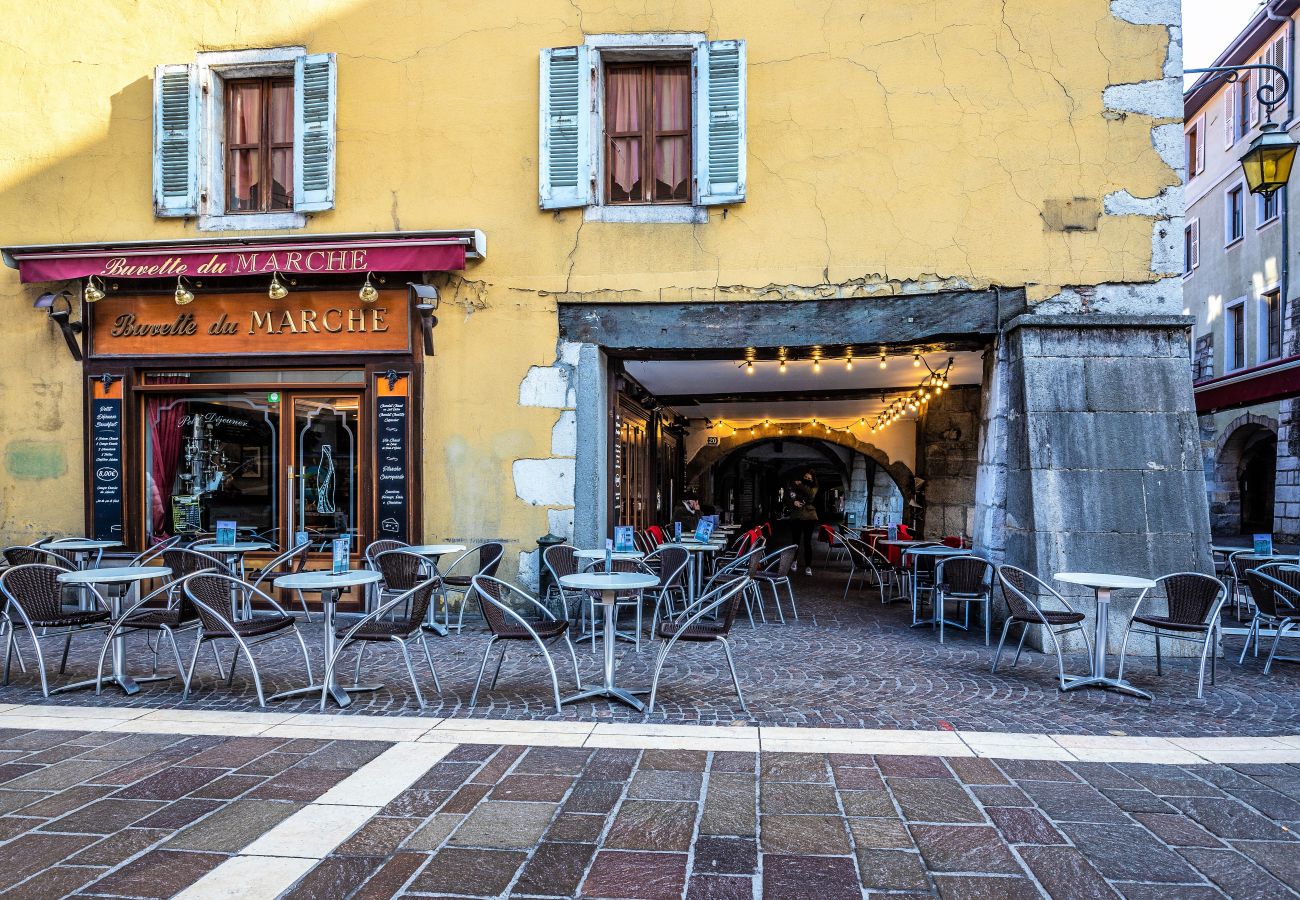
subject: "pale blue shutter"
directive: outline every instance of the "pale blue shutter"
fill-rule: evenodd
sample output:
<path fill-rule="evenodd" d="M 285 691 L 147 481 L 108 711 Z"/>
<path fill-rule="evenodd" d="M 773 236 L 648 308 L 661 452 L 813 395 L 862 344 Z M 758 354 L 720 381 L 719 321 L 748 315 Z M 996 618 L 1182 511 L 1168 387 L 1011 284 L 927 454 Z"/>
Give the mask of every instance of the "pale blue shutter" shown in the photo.
<path fill-rule="evenodd" d="M 334 53 L 299 56 L 295 61 L 294 102 L 295 125 L 294 138 L 294 210 L 301 212 L 328 210 L 334 207 L 335 185 L 336 62 Z"/>
<path fill-rule="evenodd" d="M 697 75 L 695 120 L 697 132 L 695 152 L 696 203 L 703 205 L 735 203 L 746 200 L 746 114 L 745 91 L 746 46 L 743 40 L 704 42 L 697 47 L 696 68 Z"/>
<path fill-rule="evenodd" d="M 542 49 L 540 62 L 539 171 L 539 206 L 544 209 L 580 207 L 591 203 L 593 194 L 590 130 L 592 80 L 587 46 Z"/>
<path fill-rule="evenodd" d="M 192 216 L 198 213 L 198 198 L 199 96 L 197 66 L 192 64 L 157 65 L 154 80 L 153 168 L 154 211 L 156 216 Z"/>

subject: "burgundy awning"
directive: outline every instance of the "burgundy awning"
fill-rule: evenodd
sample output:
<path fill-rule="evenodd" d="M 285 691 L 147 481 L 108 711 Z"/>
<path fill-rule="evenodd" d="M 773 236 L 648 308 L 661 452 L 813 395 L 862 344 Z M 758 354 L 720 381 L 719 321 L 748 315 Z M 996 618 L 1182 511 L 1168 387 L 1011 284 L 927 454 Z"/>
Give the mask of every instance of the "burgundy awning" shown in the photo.
<path fill-rule="evenodd" d="M 301 235 L 180 242 L 151 242 L 34 246 L 5 249 L 4 262 L 18 269 L 22 283 L 68 280 L 94 275 L 103 278 L 162 279 L 180 276 L 213 278 L 255 275 L 390 272 L 448 271 L 463 270 L 467 256 L 482 257 L 484 240 L 481 231 L 423 232 L 405 234 Z"/>
<path fill-rule="evenodd" d="M 1202 415 L 1227 409 L 1234 409 L 1277 400 L 1300 396 L 1300 355 L 1275 361 L 1215 378 L 1195 385 L 1194 389 L 1197 415 Z"/>

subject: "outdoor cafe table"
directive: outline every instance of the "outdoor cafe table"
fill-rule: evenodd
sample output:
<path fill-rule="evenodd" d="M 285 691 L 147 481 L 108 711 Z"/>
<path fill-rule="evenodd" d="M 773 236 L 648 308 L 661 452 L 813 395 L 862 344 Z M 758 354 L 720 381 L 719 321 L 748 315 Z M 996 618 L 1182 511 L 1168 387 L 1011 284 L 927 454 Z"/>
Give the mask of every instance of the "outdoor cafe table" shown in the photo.
<path fill-rule="evenodd" d="M 214 556 L 221 560 L 232 574 L 238 574 L 241 579 L 244 575 L 244 569 L 243 558 L 244 554 L 274 549 L 272 544 L 259 541 L 242 541 L 228 544 L 206 543 L 194 544 L 192 550 Z"/>
<path fill-rule="evenodd" d="M 630 692 L 616 686 L 614 657 L 616 596 L 621 592 L 652 587 L 658 584 L 658 578 L 652 575 L 637 573 L 602 573 L 563 575 L 559 580 L 564 587 L 573 589 L 600 592 L 600 604 L 604 610 L 603 641 L 603 683 L 601 687 L 587 690 L 563 699 L 560 703 L 565 704 L 598 697 L 606 697 L 623 703 L 639 711 L 644 711 L 644 704 Z"/>
<path fill-rule="evenodd" d="M 78 585 L 100 585 L 109 604 L 113 623 L 123 615 L 125 597 L 140 582 L 171 576 L 173 570 L 164 566 L 123 566 L 81 570 L 60 574 L 57 579 L 60 583 Z M 107 681 L 114 683 L 128 695 L 136 694 L 139 689 L 137 681 L 125 671 L 124 634 L 119 632 L 110 648 L 111 672 Z M 57 693 L 99 685 L 98 671 L 96 677 L 56 688 L 50 693 Z M 167 679 L 173 676 L 150 676 L 138 678 L 139 683 Z"/>
<path fill-rule="evenodd" d="M 462 553 L 468 548 L 464 545 L 456 544 L 425 544 L 399 548 L 403 551 L 426 557 L 430 560 L 434 575 L 440 575 L 438 564 L 442 556 L 454 553 Z M 426 630 L 445 637 L 449 631 L 449 623 L 450 615 L 444 594 L 444 606 L 447 624 L 438 624 L 436 620 L 436 610 L 434 604 L 430 604 L 425 623 L 421 626 Z"/>
<path fill-rule="evenodd" d="M 606 551 L 601 549 L 576 550 L 575 557 L 579 559 L 591 561 L 604 561 Z M 645 558 L 645 554 L 638 551 L 611 551 L 611 560 L 641 560 Z"/>
<path fill-rule="evenodd" d="M 349 570 L 340 574 L 323 571 L 311 571 L 284 575 L 275 579 L 275 586 L 283 589 L 319 593 L 321 598 L 325 633 L 324 652 L 326 667 L 332 658 L 336 647 L 336 605 L 342 588 L 373 584 L 382 579 L 380 573 L 370 570 Z M 374 691 L 383 688 L 382 684 L 340 686 L 330 670 L 328 684 L 318 683 L 301 688 L 292 689 L 275 694 L 269 699 L 279 699 L 321 693 L 323 687 L 327 687 L 327 694 L 341 707 L 346 708 L 352 704 L 348 692 Z"/>
<path fill-rule="evenodd" d="M 1151 700 L 1154 696 L 1124 681 L 1106 676 L 1106 661 L 1108 637 L 1108 617 L 1111 595 L 1114 590 L 1143 590 L 1155 587 L 1156 583 L 1149 579 L 1098 573 L 1063 572 L 1054 574 L 1056 581 L 1093 588 L 1096 605 L 1094 629 L 1092 668 L 1090 675 L 1082 677 L 1074 676 L 1067 677 L 1063 690 L 1071 690 L 1082 687 L 1095 687 L 1115 690 Z"/>
<path fill-rule="evenodd" d="M 690 562 L 687 572 L 688 576 L 688 598 L 691 603 L 698 597 L 698 591 L 703 581 L 703 564 L 704 554 L 720 552 L 726 548 L 726 544 L 719 542 L 702 542 L 686 539 L 679 542 L 666 542 L 659 547 L 671 547 L 684 549 L 691 553 Z"/>
<path fill-rule="evenodd" d="M 940 559 L 956 556 L 969 556 L 971 551 L 943 546 L 929 546 L 927 547 L 910 547 L 903 550 L 903 557 L 912 556 L 914 566 L 918 556 L 934 557 L 936 562 Z M 939 616 L 943 613 L 937 604 L 932 604 L 934 613 L 930 618 L 922 620 L 916 620 L 919 598 L 918 580 L 913 572 L 911 598 L 913 614 L 913 620 L 912 627 L 937 624 Z M 945 619 L 945 623 L 958 627 L 962 627 L 959 623 Z"/>
<path fill-rule="evenodd" d="M 57 553 L 71 553 L 76 569 L 84 569 L 88 567 L 92 553 L 101 554 L 103 550 L 122 546 L 120 541 L 73 538 L 49 541 L 43 544 L 40 549 Z"/>

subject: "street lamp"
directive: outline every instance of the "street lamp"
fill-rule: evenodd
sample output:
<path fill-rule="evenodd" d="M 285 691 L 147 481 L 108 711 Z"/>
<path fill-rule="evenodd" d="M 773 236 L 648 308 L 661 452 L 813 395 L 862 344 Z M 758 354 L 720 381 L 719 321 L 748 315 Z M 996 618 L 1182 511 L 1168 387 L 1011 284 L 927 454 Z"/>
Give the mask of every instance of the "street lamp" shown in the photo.
<path fill-rule="evenodd" d="M 1265 121 L 1260 127 L 1260 134 L 1253 140 L 1240 161 L 1250 193 L 1268 197 L 1286 185 L 1289 179 L 1298 144 L 1271 119 L 1273 110 L 1283 102 L 1289 93 L 1289 77 L 1283 68 L 1268 64 L 1246 64 L 1242 65 L 1186 69 L 1184 73 L 1212 73 L 1216 79 L 1232 84 L 1238 81 L 1240 71 L 1253 69 L 1271 72 L 1272 80 L 1266 82 L 1261 78 L 1255 94 L 1258 102 L 1265 111 Z"/>

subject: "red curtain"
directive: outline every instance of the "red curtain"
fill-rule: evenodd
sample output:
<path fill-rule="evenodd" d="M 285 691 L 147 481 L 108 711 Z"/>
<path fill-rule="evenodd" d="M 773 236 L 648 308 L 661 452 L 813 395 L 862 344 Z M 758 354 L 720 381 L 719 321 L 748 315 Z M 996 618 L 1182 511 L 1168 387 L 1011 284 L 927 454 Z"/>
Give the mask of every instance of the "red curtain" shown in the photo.
<path fill-rule="evenodd" d="M 150 429 L 151 454 L 147 487 L 153 538 L 160 541 L 171 532 L 170 512 L 170 496 L 179 470 L 183 436 L 181 421 L 186 412 L 187 404 L 178 398 L 150 394 L 146 402 L 146 420 Z M 151 376 L 150 383 L 184 383 L 189 379 L 183 375 L 167 376 Z"/>

